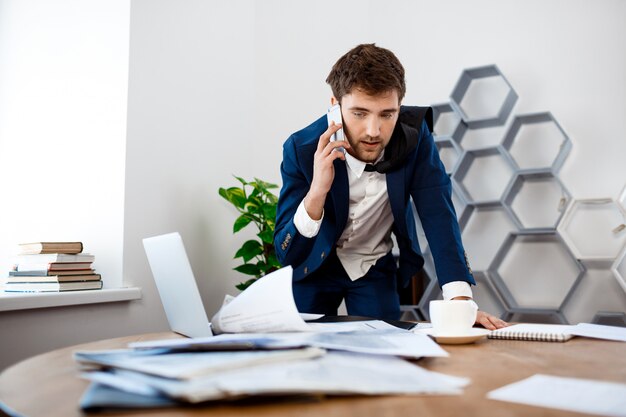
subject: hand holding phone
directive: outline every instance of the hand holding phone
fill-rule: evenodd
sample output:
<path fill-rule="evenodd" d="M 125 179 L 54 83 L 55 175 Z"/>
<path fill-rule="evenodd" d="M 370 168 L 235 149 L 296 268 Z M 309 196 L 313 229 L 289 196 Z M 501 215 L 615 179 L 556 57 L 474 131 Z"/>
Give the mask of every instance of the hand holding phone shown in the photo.
<path fill-rule="evenodd" d="M 336 104 L 328 109 L 327 116 L 328 126 L 331 126 L 331 122 L 335 122 L 335 124 L 342 124 L 341 108 L 339 104 Z M 344 141 L 344 134 L 343 128 L 333 133 L 330 139 L 331 142 L 338 141 Z M 345 153 L 345 149 L 343 147 L 337 148 L 337 149 L 344 153 Z"/>

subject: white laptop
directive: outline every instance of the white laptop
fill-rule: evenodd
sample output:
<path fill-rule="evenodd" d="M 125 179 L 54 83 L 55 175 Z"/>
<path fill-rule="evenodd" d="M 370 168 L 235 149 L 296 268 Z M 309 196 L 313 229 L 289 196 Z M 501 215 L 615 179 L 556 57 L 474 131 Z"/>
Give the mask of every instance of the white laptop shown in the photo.
<path fill-rule="evenodd" d="M 212 336 L 211 325 L 208 319 L 181 237 L 177 232 L 143 239 L 144 247 L 161 300 L 170 326 L 171 330 L 188 337 L 203 337 Z"/>

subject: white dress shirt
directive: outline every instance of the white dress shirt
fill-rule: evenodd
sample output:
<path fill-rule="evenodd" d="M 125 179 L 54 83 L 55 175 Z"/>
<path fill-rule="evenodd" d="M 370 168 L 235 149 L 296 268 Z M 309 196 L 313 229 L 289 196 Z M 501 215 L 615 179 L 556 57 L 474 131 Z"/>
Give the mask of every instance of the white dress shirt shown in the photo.
<path fill-rule="evenodd" d="M 393 217 L 387 191 L 385 174 L 364 171 L 366 163 L 359 160 L 346 153 L 346 162 L 348 166 L 349 196 L 349 208 L 348 221 L 342 234 L 337 243 L 337 255 L 351 280 L 362 278 L 374 264 L 391 250 L 393 246 L 391 231 L 393 223 Z M 324 217 L 323 212 L 320 220 L 312 220 L 304 208 L 304 199 L 300 204 L 294 216 L 294 223 L 299 233 L 308 238 L 316 237 Z M 453 281 L 442 286 L 443 298 L 447 300 L 459 296 L 473 297 L 470 285 L 464 281 Z"/>

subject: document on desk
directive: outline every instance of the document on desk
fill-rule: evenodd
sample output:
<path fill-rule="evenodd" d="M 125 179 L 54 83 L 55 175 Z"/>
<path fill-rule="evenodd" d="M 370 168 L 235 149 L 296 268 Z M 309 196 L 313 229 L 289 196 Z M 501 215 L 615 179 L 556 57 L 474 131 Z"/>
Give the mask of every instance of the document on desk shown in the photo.
<path fill-rule="evenodd" d="M 166 350 L 136 350 L 124 349 L 94 352 L 74 352 L 74 360 L 83 365 L 103 367 L 111 367 L 139 372 L 165 378 L 184 380 L 262 364 L 277 363 L 283 364 L 291 360 L 312 359 L 323 355 L 327 352 L 321 348 L 308 347 L 293 349 L 267 350 L 192 352 L 173 353 Z"/>
<path fill-rule="evenodd" d="M 521 381 L 503 387 L 490 392 L 486 395 L 490 399 L 512 402 L 536 406 L 552 408 L 577 412 L 610 416 L 626 417 L 626 384 L 608 382 L 585 379 L 560 377 L 538 374 Z"/>
<path fill-rule="evenodd" d="M 447 357 L 448 353 L 444 350 L 428 336 L 392 327 L 391 329 L 372 329 L 365 331 L 327 332 L 307 332 L 239 334 L 224 334 L 212 337 L 192 339 L 170 339 L 131 343 L 128 347 L 139 349 L 165 349 L 198 351 L 207 350 L 218 350 L 223 346 L 226 351 L 231 344 L 241 350 L 247 343 L 250 349 L 281 349 L 308 346 L 334 350 L 411 358 L 430 357 Z"/>
<path fill-rule="evenodd" d="M 295 304 L 292 291 L 292 267 L 286 266 L 258 280 L 236 297 L 228 299 L 214 316 L 211 321 L 212 329 L 216 334 L 223 333 L 248 333 L 273 332 L 306 331 L 311 330 L 301 317 Z"/>
<path fill-rule="evenodd" d="M 469 383 L 469 379 L 445 375 L 429 371 L 396 357 L 337 352 L 330 352 L 325 355 L 312 359 L 294 360 L 279 364 L 267 364 L 237 369 L 187 380 L 178 380 L 163 378 L 139 372 L 113 368 L 110 372 L 95 372 L 82 374 L 91 381 L 105 384 L 126 392 L 143 393 L 158 392 L 180 401 L 195 403 L 199 402 L 254 395 L 314 394 L 319 393 L 335 395 L 355 394 L 370 395 L 399 394 L 421 394 L 454 395 L 462 393 L 462 389 Z"/>
<path fill-rule="evenodd" d="M 613 326 L 595 324 L 585 323 L 580 323 L 573 327 L 571 333 L 578 336 L 602 339 L 609 340 L 626 342 L 626 328 Z"/>

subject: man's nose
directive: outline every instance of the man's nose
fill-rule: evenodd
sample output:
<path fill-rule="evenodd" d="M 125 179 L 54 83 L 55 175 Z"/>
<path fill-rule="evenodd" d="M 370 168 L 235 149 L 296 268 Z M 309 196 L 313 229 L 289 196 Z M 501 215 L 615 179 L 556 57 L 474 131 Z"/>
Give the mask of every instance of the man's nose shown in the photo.
<path fill-rule="evenodd" d="M 371 117 L 368 122 L 367 127 L 367 135 L 371 137 L 378 137 L 380 134 L 380 121 L 375 117 Z"/>

